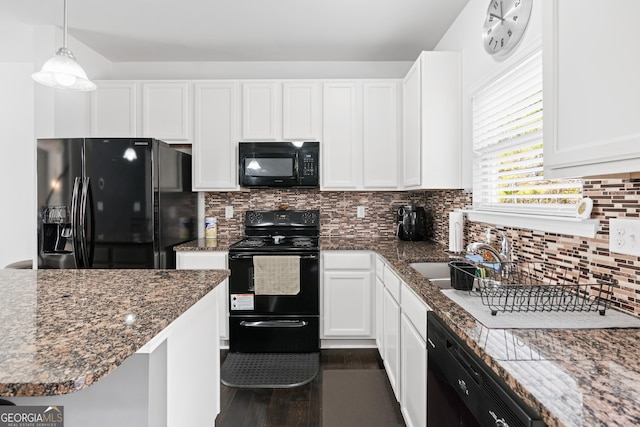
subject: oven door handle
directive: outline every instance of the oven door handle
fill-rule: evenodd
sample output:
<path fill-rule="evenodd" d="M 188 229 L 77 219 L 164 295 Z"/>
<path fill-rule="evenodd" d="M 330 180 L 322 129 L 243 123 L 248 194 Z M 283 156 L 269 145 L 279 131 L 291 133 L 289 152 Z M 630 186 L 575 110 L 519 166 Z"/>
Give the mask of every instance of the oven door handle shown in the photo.
<path fill-rule="evenodd" d="M 264 321 L 241 321 L 239 326 L 254 328 L 300 328 L 308 325 L 308 322 L 300 320 L 268 320 Z"/>
<path fill-rule="evenodd" d="M 229 259 L 235 260 L 242 259 L 252 259 L 254 255 L 250 254 L 229 254 Z M 315 260 L 319 258 L 319 254 L 312 254 L 310 255 L 300 255 L 300 259 L 303 260 L 312 259 L 310 260 Z M 284 254 L 282 253 L 278 255 L 287 255 L 289 254 Z M 279 256 L 277 255 L 272 255 L 275 256 Z"/>

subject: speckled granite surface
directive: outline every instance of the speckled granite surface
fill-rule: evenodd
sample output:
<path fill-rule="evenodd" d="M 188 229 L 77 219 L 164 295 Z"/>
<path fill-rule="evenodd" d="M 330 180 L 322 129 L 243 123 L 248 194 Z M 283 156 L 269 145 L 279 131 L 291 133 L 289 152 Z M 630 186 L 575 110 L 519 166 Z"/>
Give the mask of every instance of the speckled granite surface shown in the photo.
<path fill-rule="evenodd" d="M 0 269 L 0 396 L 30 396 L 62 394 L 85 388 L 104 377 L 221 282 L 229 275 L 228 270 L 22 270 Z M 124 318 L 131 313 L 135 314 L 135 321 L 128 327 Z"/>
<path fill-rule="evenodd" d="M 443 245 L 429 242 L 403 242 L 393 238 L 320 238 L 320 250 L 372 250 L 382 257 L 419 296 L 525 401 L 540 412 L 548 426 L 640 426 L 640 358 L 637 353 L 640 348 L 640 329 L 608 329 L 572 330 L 550 329 L 488 329 L 447 297 L 436 287 L 409 266 L 409 262 L 434 261 L 447 261 L 449 257 Z M 194 250 L 201 250 L 199 242 L 192 242 Z M 216 250 L 226 250 L 229 246 L 219 245 Z"/>

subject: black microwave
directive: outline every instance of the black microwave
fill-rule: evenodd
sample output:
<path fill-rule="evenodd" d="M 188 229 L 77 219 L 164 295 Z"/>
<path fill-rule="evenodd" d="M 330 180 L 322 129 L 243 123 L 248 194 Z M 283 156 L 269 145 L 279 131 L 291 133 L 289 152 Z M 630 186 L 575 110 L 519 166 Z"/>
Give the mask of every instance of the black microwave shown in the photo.
<path fill-rule="evenodd" d="M 319 142 L 239 142 L 239 181 L 241 186 L 248 187 L 319 187 Z"/>

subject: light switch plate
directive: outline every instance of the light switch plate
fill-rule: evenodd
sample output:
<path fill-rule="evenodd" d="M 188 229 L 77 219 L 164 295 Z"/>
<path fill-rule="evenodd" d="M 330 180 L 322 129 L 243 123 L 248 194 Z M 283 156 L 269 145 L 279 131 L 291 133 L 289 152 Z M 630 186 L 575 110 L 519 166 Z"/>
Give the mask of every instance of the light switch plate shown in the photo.
<path fill-rule="evenodd" d="M 233 215 L 234 211 L 233 206 L 225 206 L 225 218 L 228 219 L 233 217 Z"/>
<path fill-rule="evenodd" d="M 365 216 L 365 207 L 363 206 L 358 206 L 357 209 L 357 218 L 364 218 Z"/>
<path fill-rule="evenodd" d="M 640 256 L 640 219 L 616 218 L 612 218 L 610 221 L 609 248 L 610 252 L 615 253 Z"/>

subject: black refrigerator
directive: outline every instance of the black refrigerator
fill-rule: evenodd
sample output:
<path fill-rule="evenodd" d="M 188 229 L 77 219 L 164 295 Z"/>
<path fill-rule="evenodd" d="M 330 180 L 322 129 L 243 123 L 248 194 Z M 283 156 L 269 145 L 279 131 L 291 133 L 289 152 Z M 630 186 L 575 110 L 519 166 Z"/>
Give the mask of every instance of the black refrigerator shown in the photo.
<path fill-rule="evenodd" d="M 37 139 L 38 268 L 175 268 L 174 246 L 196 238 L 197 194 L 191 191 L 191 155 L 180 151 L 162 141 L 151 138 L 69 138 L 65 139 Z"/>

